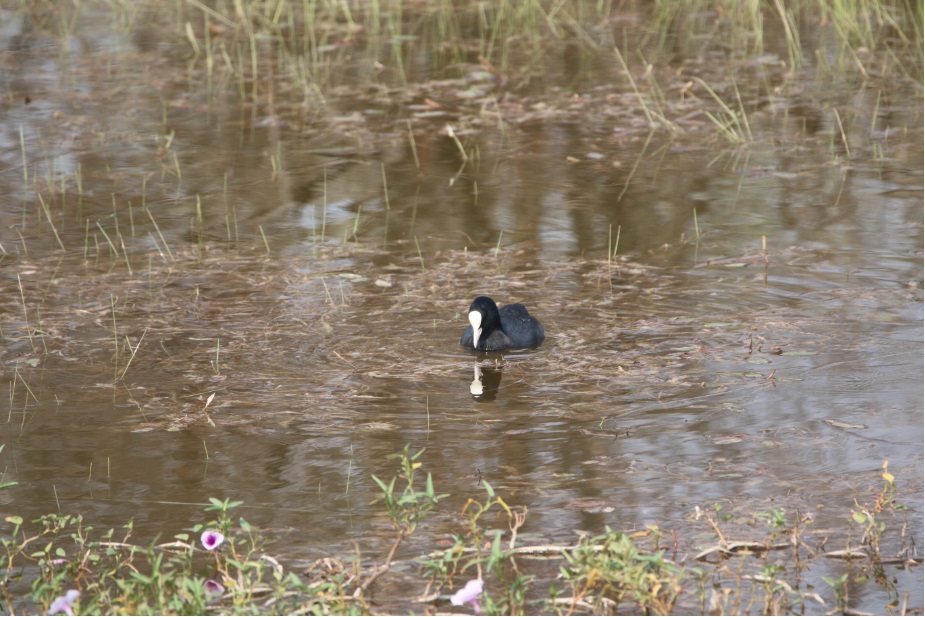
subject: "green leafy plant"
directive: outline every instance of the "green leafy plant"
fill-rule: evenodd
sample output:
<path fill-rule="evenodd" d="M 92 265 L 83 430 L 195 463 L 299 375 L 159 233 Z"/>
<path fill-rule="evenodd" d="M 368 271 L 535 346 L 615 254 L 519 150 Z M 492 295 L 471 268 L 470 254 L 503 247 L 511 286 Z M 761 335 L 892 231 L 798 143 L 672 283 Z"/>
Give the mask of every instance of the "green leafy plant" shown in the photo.
<path fill-rule="evenodd" d="M 389 458 L 399 460 L 398 475 L 388 482 L 375 478 L 383 494 L 379 499 L 392 521 L 395 539 L 384 563 L 364 567 L 358 557 L 352 570 L 333 558 L 321 559 L 302 573 L 293 572 L 265 552 L 266 534 L 238 515 L 242 502 L 209 498 L 208 520 L 163 542 L 134 543 L 132 521 L 120 528 L 97 531 L 79 516 L 52 513 L 29 522 L 16 515 L 7 516 L 0 537 L 4 569 L 0 586 L 0 606 L 10 612 L 76 612 L 84 614 L 365 614 L 371 612 L 364 594 L 371 583 L 391 568 L 398 549 L 446 495 L 436 494 L 430 474 L 422 483 L 422 451 L 413 454 L 408 447 Z M 700 567 L 681 568 L 664 557 L 665 533 L 655 524 L 632 536 L 606 528 L 602 535 L 582 538 L 575 546 L 517 546 L 518 532 L 526 520 L 526 511 L 511 507 L 488 483 L 483 483 L 484 497 L 468 499 L 461 511 L 461 531 L 453 537 L 453 546 L 407 560 L 431 575 L 422 602 L 445 601 L 444 589 L 452 589 L 451 604 L 493 614 L 638 612 L 648 614 L 667 614 L 674 610 L 684 588 L 705 615 L 761 611 L 767 614 L 805 614 L 807 600 L 826 605 L 810 585 L 801 584 L 802 550 L 811 558 L 817 554 L 801 540 L 804 525 L 813 521 L 797 512 L 789 523 L 783 507 L 752 515 L 769 520 L 772 539 L 787 535 L 787 546 L 766 539 L 735 543 L 724 539 L 731 531 L 719 527 L 736 524 L 716 506 L 716 518 L 705 516 L 725 549 L 701 553 L 719 560 Z M 822 578 L 834 593 L 837 612 L 847 611 L 849 586 L 873 582 L 890 593 L 890 609 L 901 601 L 894 580 L 886 573 L 878 551 L 888 537 L 884 514 L 905 510 L 897 501 L 895 481 L 884 464 L 883 487 L 868 504 L 857 504 L 851 520 L 862 526 L 865 549 L 872 557 L 866 567 L 860 562 L 850 573 Z M 556 580 L 549 580 L 545 606 L 532 565 L 517 562 L 527 552 L 562 558 Z M 791 564 L 776 558 L 790 544 Z M 647 537 L 651 547 L 640 548 L 637 537 Z M 401 597 L 395 602 L 415 602 Z"/>
<path fill-rule="evenodd" d="M 832 577 L 822 576 L 823 581 L 832 588 L 836 598 L 836 606 L 834 610 L 840 614 L 847 614 L 847 601 L 848 595 L 847 590 L 848 572 L 839 577 Z"/>
<path fill-rule="evenodd" d="M 387 484 L 376 476 L 372 477 L 384 494 L 377 501 L 385 504 L 396 534 L 393 544 L 383 563 L 372 572 L 361 585 L 362 590 L 368 588 L 375 580 L 389 569 L 402 542 L 415 532 L 417 527 L 438 502 L 446 496 L 435 494 L 431 473 L 427 473 L 424 489 L 415 488 L 416 472 L 423 465 L 418 460 L 425 451 L 424 448 L 413 455 L 410 451 L 410 446 L 406 445 L 402 452 L 388 457 L 400 461 L 399 475 Z M 396 494 L 396 483 L 400 477 L 405 485 L 400 495 Z"/>
<path fill-rule="evenodd" d="M 13 525 L 12 534 L 0 536 L 6 567 L 2 586 L 5 603 L 14 606 L 8 587 L 18 571 L 36 572 L 25 599 L 46 612 L 75 610 L 92 613 L 145 615 L 152 614 L 174 615 L 216 613 L 239 614 L 260 614 L 286 612 L 352 613 L 355 607 L 343 591 L 342 579 L 333 576 L 310 587 L 295 573 L 289 572 L 274 559 L 262 553 L 265 535 L 242 518 L 234 521 L 230 513 L 242 503 L 211 498 L 207 511 L 219 513 L 215 519 L 193 528 L 194 533 L 202 531 L 203 551 L 195 546 L 186 532 L 175 535 L 172 541 L 141 546 L 130 542 L 133 524 L 126 524 L 121 540 L 115 538 L 115 529 L 98 534 L 78 516 L 52 514 L 36 519 L 31 526 L 18 517 L 8 516 L 5 521 Z"/>
<path fill-rule="evenodd" d="M 786 511 L 784 509 L 772 508 L 768 512 L 756 514 L 758 517 L 767 519 L 769 523 L 774 529 L 779 530 L 785 529 L 787 525 Z"/>
<path fill-rule="evenodd" d="M 594 537 L 584 537 L 575 548 L 563 552 L 566 562 L 560 571 L 560 578 L 571 588 L 572 597 L 568 613 L 573 613 L 580 605 L 589 606 L 595 613 L 602 612 L 614 614 L 618 611 L 620 603 L 626 599 L 632 599 L 648 613 L 669 614 L 680 594 L 683 569 L 664 559 L 661 550 L 651 555 L 640 552 L 630 537 L 607 527 L 605 534 Z"/>

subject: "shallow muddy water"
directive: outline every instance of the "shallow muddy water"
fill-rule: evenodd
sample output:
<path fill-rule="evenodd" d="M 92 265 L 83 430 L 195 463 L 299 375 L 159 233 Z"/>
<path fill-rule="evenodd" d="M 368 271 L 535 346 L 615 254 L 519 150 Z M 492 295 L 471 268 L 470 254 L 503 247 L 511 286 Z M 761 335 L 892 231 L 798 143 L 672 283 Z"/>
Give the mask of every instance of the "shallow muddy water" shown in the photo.
<path fill-rule="evenodd" d="M 521 538 L 566 542 L 578 531 L 658 527 L 683 531 L 677 557 L 689 559 L 714 539 L 694 514 L 717 503 L 740 515 L 778 508 L 812 515 L 819 533 L 846 541 L 851 507 L 879 492 L 884 460 L 908 505 L 912 542 L 921 546 L 923 488 L 922 113 L 920 84 L 830 86 L 811 76 L 792 77 L 791 93 L 775 99 L 745 77 L 753 143 L 732 147 L 703 114 L 690 116 L 683 136 L 648 129 L 618 72 L 592 65 L 579 92 L 569 93 L 567 62 L 550 70 L 550 102 L 531 90 L 502 94 L 479 114 L 427 115 L 415 94 L 360 87 L 327 98 L 324 109 L 263 101 L 246 105 L 210 98 L 187 67 L 187 50 L 151 42 L 145 26 L 119 27 L 105 11 L 76 17 L 77 35 L 66 39 L 25 19 L 9 20 L 3 30 L 5 107 L 0 110 L 0 263 L 3 395 L 9 406 L 0 454 L 4 480 L 19 483 L 0 492 L 2 510 L 29 518 L 53 511 L 78 512 L 101 528 L 134 520 L 138 537 L 170 536 L 199 522 L 208 497 L 241 499 L 250 522 L 281 531 L 273 553 L 298 564 L 329 555 L 379 558 L 392 538 L 372 475 L 394 476 L 392 455 L 411 443 L 446 499 L 411 544 L 422 552 L 457 527 L 457 513 L 469 497 L 481 498 L 484 479 L 510 504 L 530 509 Z M 527 305 L 547 329 L 543 346 L 498 357 L 476 356 L 458 346 L 470 300 L 480 294 Z M 882 612 L 890 593 L 870 586 L 856 590 L 853 608 Z M 895 571 L 898 589 L 922 598 L 921 572 Z M 817 560 L 809 575 L 814 580 L 847 572 L 844 562 Z M 475 72 L 438 95 L 484 85 Z"/>

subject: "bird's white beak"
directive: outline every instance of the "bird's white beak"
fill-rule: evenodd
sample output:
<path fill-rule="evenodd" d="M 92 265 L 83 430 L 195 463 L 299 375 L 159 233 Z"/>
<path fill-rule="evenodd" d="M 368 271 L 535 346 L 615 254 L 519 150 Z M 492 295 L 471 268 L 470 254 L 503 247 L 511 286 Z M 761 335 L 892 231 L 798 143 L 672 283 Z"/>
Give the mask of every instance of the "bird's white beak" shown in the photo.
<path fill-rule="evenodd" d="M 469 314 L 469 321 L 473 329 L 473 347 L 477 348 L 479 338 L 481 334 L 481 322 L 482 316 L 480 312 L 476 311 L 471 311 Z"/>

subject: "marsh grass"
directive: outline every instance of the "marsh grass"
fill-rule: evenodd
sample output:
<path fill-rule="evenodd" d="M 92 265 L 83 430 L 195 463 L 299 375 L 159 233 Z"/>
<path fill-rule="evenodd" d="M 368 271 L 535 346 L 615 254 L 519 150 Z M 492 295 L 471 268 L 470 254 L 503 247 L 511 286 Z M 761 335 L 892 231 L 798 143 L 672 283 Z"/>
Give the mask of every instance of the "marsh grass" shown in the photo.
<path fill-rule="evenodd" d="M 831 28 L 844 50 L 845 69 L 855 70 L 874 59 L 861 58 L 856 49 L 890 49 L 889 58 L 911 53 L 921 58 L 921 15 L 907 2 L 883 0 L 800 1 L 784 3 L 779 0 L 655 2 L 649 14 L 650 22 L 641 41 L 633 42 L 600 29 L 616 9 L 611 3 L 585 3 L 572 0 L 551 4 L 539 1 L 483 3 L 454 3 L 438 0 L 423 3 L 412 12 L 401 3 L 377 1 L 361 5 L 305 0 L 288 2 L 219 3 L 213 8 L 198 2 L 175 5 L 176 23 L 183 26 L 176 38 L 189 42 L 192 66 L 201 66 L 211 85 L 219 68 L 231 73 L 242 96 L 252 100 L 267 97 L 274 84 L 261 85 L 261 75 L 286 76 L 294 81 L 292 91 L 322 101 L 338 82 L 338 66 L 348 66 L 359 57 L 367 64 L 379 63 L 384 71 L 376 78 L 400 87 L 409 87 L 409 62 L 425 49 L 436 70 L 460 66 L 464 59 L 475 57 L 502 81 L 520 85 L 547 68 L 567 39 L 594 54 L 613 50 L 624 74 L 629 75 L 628 59 L 647 56 L 664 57 L 679 35 L 699 48 L 731 38 L 737 58 L 766 54 L 765 39 L 783 33 L 789 71 L 798 72 L 811 52 L 803 47 L 807 29 L 819 23 Z M 653 83 L 652 96 L 644 98 L 637 82 L 629 80 L 647 117 L 675 133 L 680 129 L 670 119 L 669 103 Z M 914 73 L 890 59 L 891 68 L 914 77 Z M 209 43 L 210 54 L 203 53 L 202 37 Z M 208 34 L 213 28 L 223 31 L 221 37 Z"/>
<path fill-rule="evenodd" d="M 421 481 L 424 450 L 413 452 L 408 447 L 391 458 L 398 461 L 398 473 L 388 481 L 374 477 L 395 536 L 385 557 L 372 561 L 359 554 L 347 560 L 321 558 L 300 574 L 268 553 L 270 535 L 242 518 L 243 502 L 210 498 L 204 523 L 173 534 L 169 541 L 136 542 L 133 523 L 101 532 L 78 515 L 49 514 L 29 522 L 16 515 L 7 516 L 0 540 L 4 568 L 0 596 L 8 610 L 46 609 L 69 589 L 80 590 L 79 613 L 130 614 L 275 614 L 284 613 L 358 614 L 371 612 L 373 587 L 387 577 L 422 590 L 418 597 L 378 597 L 376 606 L 389 612 L 424 612 L 446 609 L 447 593 L 475 578 L 486 582 L 478 601 L 492 614 L 671 614 L 675 611 L 705 614 L 806 614 L 831 607 L 842 612 L 849 607 L 849 584 L 896 589 L 884 569 L 888 563 L 907 568 L 922 564 L 901 528 L 897 553 L 887 554 L 885 544 L 897 549 L 897 520 L 905 512 L 894 479 L 885 462 L 881 490 L 870 500 L 859 501 L 846 529 L 812 532 L 812 517 L 778 508 L 751 513 L 753 519 L 766 521 L 767 532 L 756 532 L 754 525 L 733 524 L 721 505 L 697 513 L 697 522 L 678 533 L 654 525 L 630 534 L 606 528 L 602 535 L 584 536 L 568 546 L 518 543 L 519 531 L 528 519 L 526 509 L 511 508 L 489 483 L 482 482 L 484 498 L 469 498 L 462 508 L 452 546 L 422 555 L 399 557 L 399 550 L 448 495 L 437 494 L 430 473 Z M 842 576 L 823 577 L 829 589 L 817 589 L 804 575 L 815 559 L 838 559 L 843 554 L 855 559 L 854 567 Z M 686 564 L 677 559 L 686 534 L 700 535 L 699 525 L 708 525 L 719 541 Z M 222 533 L 225 541 L 215 549 L 197 547 L 197 538 L 206 531 Z M 823 546 L 843 536 L 846 551 L 830 551 Z M 746 533 L 754 540 L 730 540 L 731 535 Z M 1 491 L 16 483 L 0 483 Z M 857 525 L 860 537 L 848 527 Z M 558 574 L 547 566 L 557 564 Z"/>
<path fill-rule="evenodd" d="M 185 57 L 191 95 L 203 94 L 212 107 L 236 102 L 246 104 L 252 122 L 265 113 L 297 126 L 328 124 L 334 131 L 342 128 L 330 120 L 326 102 L 360 96 L 368 111 L 400 110 L 364 118 L 386 134 L 406 132 L 416 170 L 422 168 L 416 132 L 436 128 L 402 105 L 419 100 L 453 112 L 453 122 L 440 121 L 461 159 L 454 181 L 479 169 L 481 133 L 492 131 L 502 140 L 530 113 L 509 111 L 538 99 L 545 105 L 542 119 L 633 126 L 643 119 L 649 131 L 646 142 L 669 143 L 702 139 L 703 133 L 691 118 L 706 117 L 717 140 L 736 150 L 762 144 L 768 135 L 756 132 L 752 118 L 774 96 L 786 107 L 803 96 L 810 81 L 868 88 L 897 79 L 920 89 L 922 80 L 922 10 L 907 0 L 777 0 L 656 2 L 638 12 L 638 22 L 630 29 L 619 20 L 621 8 L 610 2 L 542 1 L 482 3 L 429 0 L 409 6 L 399 2 L 348 3 L 330 0 L 229 1 L 214 3 L 176 1 L 170 4 L 107 3 L 104 7 L 118 31 L 132 31 L 142 20 L 155 26 L 157 35 L 174 44 Z M 123 237 L 119 219 L 128 210 L 132 238 L 153 234 L 159 251 L 171 258 L 170 233 L 154 220 L 148 201 L 150 169 L 139 174 L 146 229 L 137 229 L 131 206 L 113 199 L 114 232 L 103 221 L 93 220 L 100 238 L 89 238 L 83 214 L 88 186 L 80 161 L 70 175 L 57 168 L 58 157 L 35 145 L 42 139 L 20 126 L 18 130 L 23 192 L 36 207 L 23 207 L 21 229 L 47 225 L 50 241 L 61 250 L 78 244 L 76 224 L 85 227 L 84 254 L 101 242 L 131 270 L 135 246 Z M 594 79 L 611 79 L 620 104 L 592 96 L 580 112 L 570 110 L 571 100 L 582 88 L 536 92 L 551 67 L 559 67 L 569 46 L 610 68 Z M 156 161 L 161 177 L 157 191 L 172 192 L 176 204 L 188 180 L 171 115 L 171 100 L 162 99 Z M 207 209 L 208 196 L 197 191 L 192 235 L 200 241 L 217 228 L 229 243 L 249 234 L 266 248 L 270 243 L 262 227 L 241 228 L 226 176 L 222 188 L 223 210 L 216 225 Z M 18 10 L 56 37 L 73 37 L 85 5 L 59 9 L 51 2 L 21 3 Z M 859 154 L 847 138 L 855 117 L 848 100 L 831 103 L 823 97 L 819 104 L 835 117 L 834 139 L 849 159 Z M 269 157 L 272 177 L 282 177 L 290 167 L 278 138 Z M 381 164 L 385 212 L 391 212 L 395 196 Z M 360 214 L 343 233 L 344 241 L 361 241 Z M 321 215 L 320 243 L 327 239 L 327 185 Z M 729 55 L 718 71 L 707 57 L 720 51 Z M 871 145 L 874 156 L 884 157 L 882 142 Z M 872 128 L 883 114 L 872 113 Z M 366 98 L 364 89 L 380 94 Z"/>
<path fill-rule="evenodd" d="M 738 110 L 733 110 L 705 81 L 695 76 L 694 81 L 700 84 L 715 101 L 719 106 L 722 112 L 718 117 L 709 111 L 705 112 L 721 134 L 733 145 L 752 142 L 752 136 L 745 111 L 742 107 L 742 103 L 737 86 L 735 90 Z"/>

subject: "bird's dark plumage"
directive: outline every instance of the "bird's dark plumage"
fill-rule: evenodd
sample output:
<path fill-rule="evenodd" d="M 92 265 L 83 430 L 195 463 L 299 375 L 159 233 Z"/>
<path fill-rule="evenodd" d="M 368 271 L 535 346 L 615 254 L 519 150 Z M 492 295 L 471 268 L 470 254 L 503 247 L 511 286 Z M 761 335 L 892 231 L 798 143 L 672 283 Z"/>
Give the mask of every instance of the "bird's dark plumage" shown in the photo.
<path fill-rule="evenodd" d="M 537 319 L 531 316 L 523 304 L 512 304 L 503 306 L 500 310 L 492 299 L 486 296 L 479 296 L 472 303 L 469 310 L 470 325 L 465 331 L 460 341 L 461 346 L 482 351 L 498 351 L 515 348 L 533 347 L 539 345 L 545 338 L 544 329 Z"/>

